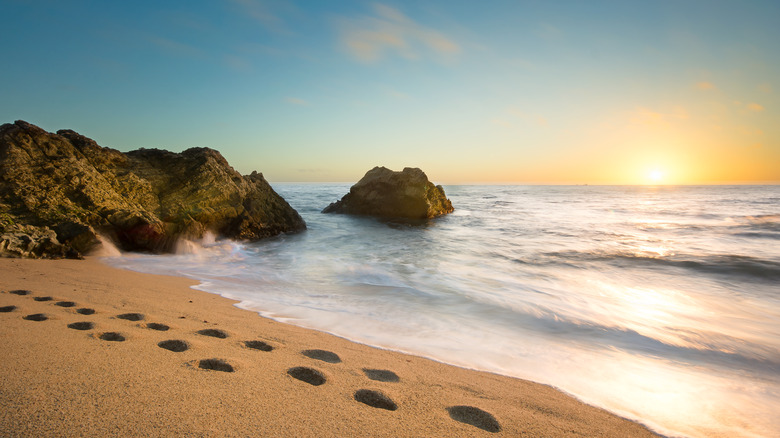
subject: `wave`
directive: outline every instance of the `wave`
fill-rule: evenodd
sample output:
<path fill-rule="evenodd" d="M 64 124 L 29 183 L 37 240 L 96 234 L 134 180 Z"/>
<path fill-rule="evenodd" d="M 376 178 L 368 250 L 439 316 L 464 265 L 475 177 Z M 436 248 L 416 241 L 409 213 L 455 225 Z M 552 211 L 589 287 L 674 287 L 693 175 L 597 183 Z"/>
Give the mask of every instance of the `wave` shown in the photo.
<path fill-rule="evenodd" d="M 711 275 L 728 277 L 737 276 L 744 280 L 765 282 L 770 281 L 780 281 L 780 262 L 742 255 L 701 255 L 701 256 L 678 254 L 667 256 L 651 256 L 644 253 L 610 252 L 600 252 L 563 251 L 542 254 L 546 260 L 515 260 L 525 264 L 551 264 L 566 265 L 579 268 L 586 268 L 582 263 L 606 263 L 619 268 L 646 267 L 673 268 Z"/>
<path fill-rule="evenodd" d="M 769 215 L 746 216 L 736 217 L 732 219 L 740 226 L 750 228 L 751 230 L 777 232 L 780 232 L 780 215 L 776 214 L 767 214 Z"/>
<path fill-rule="evenodd" d="M 526 332 L 556 340 L 552 343 L 577 344 L 587 349 L 618 350 L 651 358 L 660 358 L 680 364 L 750 372 L 772 378 L 780 367 L 780 351 L 773 346 L 756 343 L 746 339 L 740 339 L 721 333 L 702 331 L 693 331 L 675 327 L 652 327 L 646 334 L 634 329 L 566 315 L 563 307 L 555 310 L 527 301 L 513 305 L 502 299 L 494 300 L 484 294 L 452 293 L 443 294 L 431 293 L 407 286 L 376 286 L 372 283 L 363 283 L 363 290 L 370 291 L 373 300 L 382 301 L 389 299 L 409 304 L 414 303 L 414 307 L 432 309 L 420 318 L 449 318 L 453 314 L 433 309 L 462 309 L 464 313 L 459 314 L 459 318 L 467 325 L 469 320 L 476 317 L 484 321 L 490 321 L 493 327 L 503 327 L 514 333 Z M 669 335 L 667 341 L 651 336 L 649 332 L 658 332 Z M 524 294 L 537 293 L 546 294 L 542 291 L 530 289 L 520 292 Z"/>

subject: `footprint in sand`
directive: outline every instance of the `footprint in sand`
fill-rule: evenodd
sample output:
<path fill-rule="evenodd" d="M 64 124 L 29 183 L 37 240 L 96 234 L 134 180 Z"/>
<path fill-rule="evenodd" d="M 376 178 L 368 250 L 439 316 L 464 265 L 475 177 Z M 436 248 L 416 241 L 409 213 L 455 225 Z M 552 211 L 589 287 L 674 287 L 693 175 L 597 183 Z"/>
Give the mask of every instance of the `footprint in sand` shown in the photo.
<path fill-rule="evenodd" d="M 158 343 L 158 347 L 174 352 L 183 352 L 189 349 L 189 344 L 182 340 L 165 340 L 167 341 L 162 341 Z"/>
<path fill-rule="evenodd" d="M 16 308 L 17 310 L 17 306 L 11 305 L 8 306 L 0 307 L 0 313 L 6 313 L 14 311 Z"/>
<path fill-rule="evenodd" d="M 55 305 L 62 307 L 68 308 L 73 307 L 77 304 L 76 303 L 71 301 L 58 301 L 60 302 L 56 302 Z"/>
<path fill-rule="evenodd" d="M 138 313 L 127 313 L 123 314 L 117 315 L 117 318 L 130 321 L 140 321 L 144 319 L 146 317 L 142 314 Z"/>
<path fill-rule="evenodd" d="M 226 372 L 234 372 L 233 366 L 221 359 L 204 359 L 199 361 L 198 367 L 202 369 Z"/>
<path fill-rule="evenodd" d="M 492 414 L 481 409 L 471 406 L 453 406 L 446 409 L 453 420 L 454 420 L 471 425 L 486 431 L 495 433 L 501 431 L 501 427 L 499 423 Z"/>
<path fill-rule="evenodd" d="M 296 379 L 315 386 L 319 386 L 327 382 L 327 380 L 323 373 L 315 369 L 306 367 L 293 367 L 288 370 L 287 374 Z"/>
<path fill-rule="evenodd" d="M 249 341 L 245 341 L 244 344 L 247 348 L 263 351 L 265 352 L 269 352 L 273 350 L 272 346 L 262 341 L 256 340 L 251 340 Z"/>
<path fill-rule="evenodd" d="M 78 313 L 84 315 L 91 315 L 95 313 L 95 310 L 90 308 L 80 308 L 75 311 Z"/>
<path fill-rule="evenodd" d="M 169 326 L 164 324 L 158 323 L 149 323 L 145 326 L 150 329 L 160 331 L 167 331 L 171 328 Z"/>
<path fill-rule="evenodd" d="M 399 377 L 396 373 L 388 370 L 374 369 L 370 369 L 364 368 L 363 371 L 368 378 L 375 381 L 386 382 L 391 382 L 393 383 L 401 381 Z"/>
<path fill-rule="evenodd" d="M 53 299 L 53 297 L 49 296 L 45 296 L 41 297 L 34 297 L 34 300 L 39 302 L 52 301 Z"/>
<path fill-rule="evenodd" d="M 395 411 L 398 407 L 394 401 L 386 395 L 378 391 L 366 389 L 362 389 L 355 392 L 354 396 L 355 400 L 372 407 L 386 410 Z"/>
<path fill-rule="evenodd" d="M 23 319 L 27 320 L 41 322 L 39 321 L 44 321 L 48 320 L 48 317 L 44 314 L 39 314 L 32 314 L 24 316 Z"/>
<path fill-rule="evenodd" d="M 197 333 L 198 334 L 205 336 L 214 337 L 222 339 L 224 339 L 228 337 L 227 333 L 221 330 L 215 329 L 204 329 L 197 331 Z"/>
<path fill-rule="evenodd" d="M 336 354 L 332 352 L 324 350 L 316 349 L 309 350 L 305 350 L 300 353 L 305 356 L 314 359 L 334 364 L 341 363 L 340 357 Z"/>
<path fill-rule="evenodd" d="M 74 329 L 77 330 L 90 330 L 94 328 L 94 324 L 91 322 L 76 322 L 74 323 L 68 324 L 68 328 Z"/>
<path fill-rule="evenodd" d="M 28 295 L 32 292 L 28 290 L 24 290 L 18 289 L 20 290 L 12 290 L 8 292 L 11 294 L 23 296 Z"/>
<path fill-rule="evenodd" d="M 105 332 L 105 333 L 100 334 L 99 339 L 107 341 L 118 342 L 120 342 L 125 341 L 125 337 L 121 334 L 116 332 Z"/>

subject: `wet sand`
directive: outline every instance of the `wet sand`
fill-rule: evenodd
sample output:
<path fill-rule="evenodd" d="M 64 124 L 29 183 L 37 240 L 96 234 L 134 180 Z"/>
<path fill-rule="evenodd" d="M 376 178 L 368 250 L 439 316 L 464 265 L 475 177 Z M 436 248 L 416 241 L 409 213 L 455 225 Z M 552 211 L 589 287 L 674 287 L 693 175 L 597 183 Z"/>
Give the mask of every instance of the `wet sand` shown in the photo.
<path fill-rule="evenodd" d="M 234 306 L 235 301 L 189 288 L 196 283 L 184 278 L 135 273 L 109 267 L 96 260 L 36 260 L 0 259 L 0 436 L 282 436 L 310 437 L 349 436 L 426 436 L 633 437 L 656 436 L 645 427 L 583 403 L 551 387 L 505 376 L 460 368 L 409 355 L 362 345 L 325 333 L 276 322 Z"/>

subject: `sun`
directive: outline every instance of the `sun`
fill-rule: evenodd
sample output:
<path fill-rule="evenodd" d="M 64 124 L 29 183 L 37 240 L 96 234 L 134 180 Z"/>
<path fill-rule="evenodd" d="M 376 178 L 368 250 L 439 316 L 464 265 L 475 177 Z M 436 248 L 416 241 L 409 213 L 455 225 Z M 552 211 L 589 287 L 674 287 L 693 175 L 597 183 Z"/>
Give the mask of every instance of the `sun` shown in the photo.
<path fill-rule="evenodd" d="M 649 175 L 648 175 L 650 180 L 654 183 L 659 183 L 663 180 L 664 174 L 663 170 L 657 169 L 653 169 L 655 170 L 650 171 Z"/>

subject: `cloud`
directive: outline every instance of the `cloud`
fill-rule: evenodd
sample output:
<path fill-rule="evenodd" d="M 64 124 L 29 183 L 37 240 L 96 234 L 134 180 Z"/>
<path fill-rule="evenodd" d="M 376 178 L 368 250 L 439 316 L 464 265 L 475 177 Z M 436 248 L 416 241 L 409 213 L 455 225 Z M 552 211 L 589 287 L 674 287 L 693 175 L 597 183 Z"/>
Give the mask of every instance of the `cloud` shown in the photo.
<path fill-rule="evenodd" d="M 758 86 L 758 89 L 763 92 L 768 94 L 772 93 L 773 89 L 771 84 L 767 83 L 763 83 Z"/>
<path fill-rule="evenodd" d="M 528 113 L 514 107 L 507 108 L 504 114 L 500 117 L 493 119 L 492 124 L 506 128 L 514 128 L 518 123 L 527 127 L 530 124 L 538 127 L 545 128 L 548 126 L 548 122 L 547 118 L 541 115 Z"/>
<path fill-rule="evenodd" d="M 226 66 L 227 66 L 235 71 L 242 72 L 248 72 L 252 70 L 250 62 L 246 59 L 242 57 L 234 55 L 225 55 L 223 59 Z"/>
<path fill-rule="evenodd" d="M 753 102 L 749 103 L 745 103 L 741 101 L 734 101 L 733 103 L 739 108 L 742 113 L 748 112 L 752 112 L 756 113 L 764 111 L 766 109 L 763 105 Z"/>
<path fill-rule="evenodd" d="M 677 107 L 670 112 L 659 112 L 646 108 L 638 108 L 631 114 L 630 119 L 631 123 L 634 124 L 658 127 L 667 127 L 673 123 L 688 119 L 689 115 L 685 108 Z"/>
<path fill-rule="evenodd" d="M 537 29 L 535 33 L 541 38 L 545 40 L 552 41 L 561 39 L 564 35 L 563 31 L 559 28 L 548 23 L 541 23 Z"/>
<path fill-rule="evenodd" d="M 283 20 L 278 13 L 273 11 L 285 6 L 276 1 L 264 0 L 230 0 L 234 3 L 240 6 L 249 17 L 260 23 L 265 30 L 275 33 L 283 34 L 287 34 L 291 33 Z"/>
<path fill-rule="evenodd" d="M 204 55 L 203 51 L 193 46 L 169 39 L 152 35 L 148 35 L 146 40 L 162 50 L 181 56 L 194 57 L 200 57 Z"/>
<path fill-rule="evenodd" d="M 419 59 L 423 57 L 432 55 L 442 58 L 448 58 L 459 54 L 461 49 L 459 45 L 436 30 L 424 26 L 415 22 L 396 9 L 386 5 L 376 4 L 374 8 L 374 15 L 342 20 L 339 26 L 341 43 L 353 57 L 362 62 L 374 62 L 392 55 L 400 56 L 406 59 Z"/>
<path fill-rule="evenodd" d="M 511 122 L 503 118 L 496 118 L 491 121 L 491 123 L 497 126 L 499 126 L 503 128 L 513 128 L 514 126 Z"/>
<path fill-rule="evenodd" d="M 714 84 L 710 82 L 707 81 L 697 82 L 696 87 L 700 90 L 713 90 L 716 88 Z"/>
<path fill-rule="evenodd" d="M 287 97 L 286 96 L 285 101 L 286 102 L 293 105 L 302 106 L 310 106 L 309 102 L 303 99 L 294 97 Z"/>
<path fill-rule="evenodd" d="M 402 100 L 408 100 L 412 97 L 408 94 L 397 90 L 391 89 L 387 91 L 388 96 L 389 96 L 395 99 Z"/>

